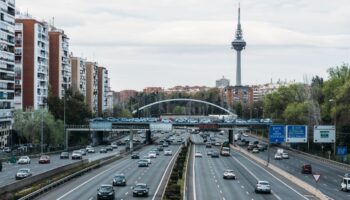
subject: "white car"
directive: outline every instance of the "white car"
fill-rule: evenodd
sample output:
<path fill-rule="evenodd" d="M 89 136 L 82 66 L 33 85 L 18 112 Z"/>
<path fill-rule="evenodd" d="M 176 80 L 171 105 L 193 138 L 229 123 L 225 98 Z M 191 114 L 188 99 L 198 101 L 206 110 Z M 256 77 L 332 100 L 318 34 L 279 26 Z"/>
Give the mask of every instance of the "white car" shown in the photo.
<path fill-rule="evenodd" d="M 350 191 L 350 178 L 346 177 L 344 177 L 342 182 L 341 185 L 341 190 L 346 192 L 349 191 Z"/>
<path fill-rule="evenodd" d="M 257 148 L 253 148 L 252 153 L 259 153 L 259 149 Z"/>
<path fill-rule="evenodd" d="M 30 164 L 31 161 L 29 157 L 27 156 L 21 156 L 17 162 L 17 164 Z"/>
<path fill-rule="evenodd" d="M 282 153 L 282 158 L 285 159 L 289 159 L 289 157 L 288 153 L 284 153 L 286 152 Z"/>
<path fill-rule="evenodd" d="M 255 193 L 263 192 L 264 193 L 271 193 L 271 187 L 268 181 L 258 181 L 258 183 L 256 185 L 255 189 Z"/>
<path fill-rule="evenodd" d="M 242 137 L 247 137 L 249 136 L 245 133 L 241 134 L 244 136 Z"/>
<path fill-rule="evenodd" d="M 156 152 L 154 151 L 150 151 L 148 154 L 149 158 L 156 158 Z"/>
<path fill-rule="evenodd" d="M 115 143 L 112 143 L 111 146 L 113 149 L 117 149 L 118 147 L 119 146 Z"/>
<path fill-rule="evenodd" d="M 233 170 L 228 169 L 226 170 L 225 170 L 223 175 L 223 179 L 236 179 L 236 177 Z"/>
<path fill-rule="evenodd" d="M 87 149 L 87 152 L 90 153 L 95 153 L 95 149 L 92 147 L 91 147 Z"/>
<path fill-rule="evenodd" d="M 151 164 L 151 158 L 149 156 L 145 156 L 141 159 L 146 160 L 147 160 L 148 164 Z"/>
<path fill-rule="evenodd" d="M 199 151 L 198 150 L 195 154 L 195 157 L 202 157 L 202 153 Z"/>
<path fill-rule="evenodd" d="M 172 156 L 172 151 L 170 149 L 166 149 L 165 151 L 164 149 L 164 155 L 167 156 Z"/>
<path fill-rule="evenodd" d="M 274 157 L 275 160 L 281 160 L 282 159 L 282 155 L 278 153 L 276 153 Z"/>

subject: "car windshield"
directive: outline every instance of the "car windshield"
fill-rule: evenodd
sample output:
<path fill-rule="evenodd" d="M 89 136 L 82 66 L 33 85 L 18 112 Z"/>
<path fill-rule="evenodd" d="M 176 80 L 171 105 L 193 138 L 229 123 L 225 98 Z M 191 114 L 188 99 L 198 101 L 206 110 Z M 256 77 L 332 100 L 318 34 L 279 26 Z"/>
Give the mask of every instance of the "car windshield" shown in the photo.
<path fill-rule="evenodd" d="M 118 175 L 114 177 L 116 180 L 122 180 L 126 178 L 122 175 Z"/>
<path fill-rule="evenodd" d="M 101 192 L 111 192 L 113 190 L 112 186 L 101 186 L 99 190 Z"/>
<path fill-rule="evenodd" d="M 227 170 L 224 172 L 229 173 L 233 173 L 233 170 Z"/>
<path fill-rule="evenodd" d="M 145 184 L 137 184 L 136 186 L 137 188 L 146 189 L 147 187 L 147 185 Z"/>
<path fill-rule="evenodd" d="M 30 171 L 27 169 L 21 169 L 17 172 L 22 173 L 28 173 Z"/>
<path fill-rule="evenodd" d="M 24 156 L 20 157 L 20 159 L 28 159 L 28 157 L 27 156 Z"/>
<path fill-rule="evenodd" d="M 68 155 L 68 152 L 62 152 L 61 155 Z"/>
<path fill-rule="evenodd" d="M 269 185 L 269 183 L 267 182 L 259 182 L 260 185 Z"/>

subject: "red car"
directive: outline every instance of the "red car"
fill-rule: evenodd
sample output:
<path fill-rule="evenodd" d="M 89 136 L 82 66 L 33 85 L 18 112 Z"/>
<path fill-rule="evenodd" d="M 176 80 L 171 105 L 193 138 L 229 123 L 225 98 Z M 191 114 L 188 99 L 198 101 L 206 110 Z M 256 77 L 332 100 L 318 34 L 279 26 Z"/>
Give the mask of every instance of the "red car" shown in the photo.
<path fill-rule="evenodd" d="M 39 164 L 43 164 L 48 163 L 46 164 L 50 163 L 50 157 L 47 155 L 42 155 L 39 160 Z"/>

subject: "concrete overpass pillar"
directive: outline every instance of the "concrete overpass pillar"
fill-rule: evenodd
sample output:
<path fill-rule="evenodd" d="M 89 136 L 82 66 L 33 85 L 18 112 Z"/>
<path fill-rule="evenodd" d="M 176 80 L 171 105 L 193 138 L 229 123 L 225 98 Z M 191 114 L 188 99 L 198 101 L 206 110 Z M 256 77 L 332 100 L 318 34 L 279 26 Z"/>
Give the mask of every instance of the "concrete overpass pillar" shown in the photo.
<path fill-rule="evenodd" d="M 151 136 L 151 132 L 152 131 L 148 130 L 146 132 L 146 138 L 145 136 L 146 140 L 146 144 L 151 144 L 152 143 Z"/>
<path fill-rule="evenodd" d="M 130 130 L 129 139 L 129 143 L 130 151 L 132 151 L 133 147 L 133 136 L 134 130 Z"/>
<path fill-rule="evenodd" d="M 228 134 L 228 140 L 230 144 L 233 144 L 234 139 L 233 138 L 233 129 L 229 129 Z"/>

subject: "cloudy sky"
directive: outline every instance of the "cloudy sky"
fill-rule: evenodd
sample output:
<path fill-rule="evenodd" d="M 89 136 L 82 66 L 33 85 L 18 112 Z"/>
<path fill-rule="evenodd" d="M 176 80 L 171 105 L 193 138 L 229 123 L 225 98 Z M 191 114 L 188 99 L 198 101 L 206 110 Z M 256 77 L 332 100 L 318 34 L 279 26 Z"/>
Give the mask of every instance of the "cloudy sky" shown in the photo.
<path fill-rule="evenodd" d="M 230 46 L 236 29 L 238 0 L 91 0 L 16 0 L 17 7 L 23 12 L 27 12 L 36 19 L 49 21 L 54 17 L 55 26 L 64 30 L 70 38 L 70 50 L 77 56 L 85 57 L 89 60 L 97 61 L 101 66 L 105 66 L 109 69 L 112 89 L 117 91 L 125 89 L 140 89 L 150 86 L 159 86 L 167 88 L 177 85 L 199 85 L 214 86 L 215 80 L 224 76 L 230 79 L 233 85 L 235 81 L 235 53 Z M 244 38 L 248 44 L 242 55 L 242 83 L 248 85 L 280 80 L 295 80 L 303 83 L 305 76 L 310 77 L 317 75 L 327 78 L 327 68 L 350 62 L 350 0 L 241 0 L 241 16 Z"/>

